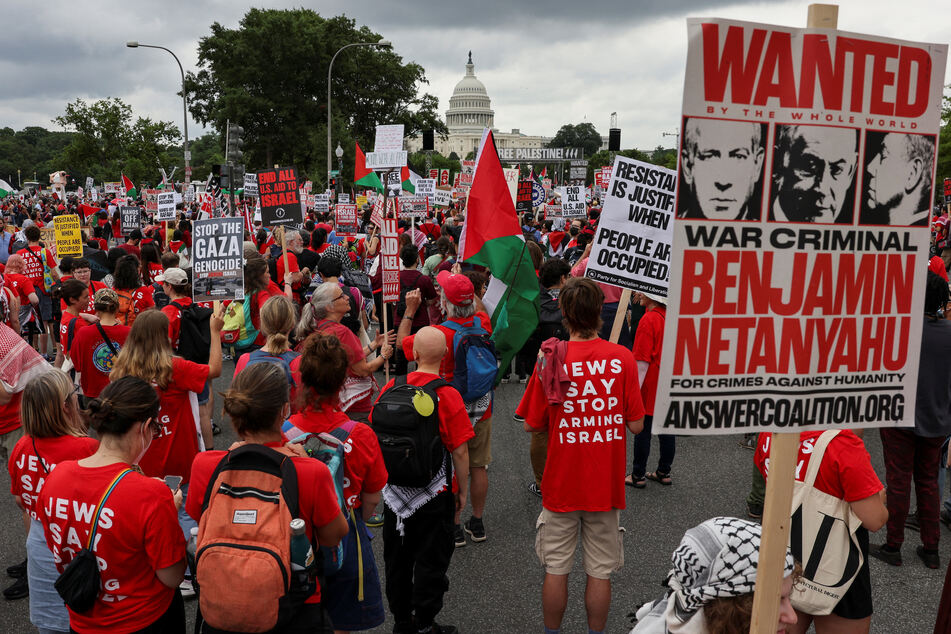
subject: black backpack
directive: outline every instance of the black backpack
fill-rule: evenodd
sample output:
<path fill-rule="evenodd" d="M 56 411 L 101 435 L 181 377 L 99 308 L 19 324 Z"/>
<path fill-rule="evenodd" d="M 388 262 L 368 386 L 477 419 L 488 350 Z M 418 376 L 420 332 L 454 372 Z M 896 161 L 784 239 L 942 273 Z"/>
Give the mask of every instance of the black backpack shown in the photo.
<path fill-rule="evenodd" d="M 339 280 L 349 286 L 356 287 L 365 299 L 372 297 L 373 293 L 372 285 L 369 275 L 364 271 L 345 267 Z"/>
<path fill-rule="evenodd" d="M 202 364 L 207 364 L 209 360 L 211 339 L 210 326 L 210 318 L 213 312 L 211 309 L 202 307 L 194 302 L 184 307 L 177 302 L 173 301 L 168 304 L 177 307 L 181 314 L 180 325 L 179 344 L 176 351 L 179 355 L 187 360 Z"/>
<path fill-rule="evenodd" d="M 155 282 L 151 285 L 153 292 L 153 299 L 155 308 L 160 310 L 169 304 L 170 299 L 166 293 L 164 292 L 162 283 Z"/>
<path fill-rule="evenodd" d="M 422 272 L 417 271 L 418 275 L 417 276 L 410 285 L 404 284 L 400 274 L 400 288 L 399 297 L 395 307 L 396 315 L 403 316 L 406 310 L 406 293 L 417 288 L 420 278 L 424 277 Z M 422 310 L 425 306 L 421 305 L 418 309 Z"/>
<path fill-rule="evenodd" d="M 372 410 L 372 426 L 377 436 L 388 475 L 388 483 L 392 485 L 419 488 L 428 486 L 438 473 L 446 458 L 446 451 L 439 434 L 439 421 L 437 388 L 449 385 L 444 379 L 436 378 L 421 386 L 407 384 L 405 376 L 398 376 L 392 386 L 380 395 Z M 426 415 L 417 408 L 417 401 L 425 401 L 427 396 L 432 402 L 432 411 Z M 451 469 L 448 469 L 447 479 L 451 478 Z"/>
<path fill-rule="evenodd" d="M 348 313 L 341 318 L 341 323 L 359 337 L 361 322 L 360 318 L 362 307 L 358 306 L 349 285 L 343 284 L 342 289 L 348 301 L 350 308 Z"/>

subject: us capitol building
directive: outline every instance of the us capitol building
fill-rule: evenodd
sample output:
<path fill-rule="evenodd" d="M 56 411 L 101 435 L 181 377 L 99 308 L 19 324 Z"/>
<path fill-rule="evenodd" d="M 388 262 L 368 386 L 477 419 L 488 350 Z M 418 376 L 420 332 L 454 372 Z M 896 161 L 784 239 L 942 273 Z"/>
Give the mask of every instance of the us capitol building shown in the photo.
<path fill-rule="evenodd" d="M 472 55 L 470 50 L 465 75 L 455 86 L 446 115 L 446 122 L 449 132 L 448 136 L 444 138 L 437 135 L 434 142 L 435 151 L 447 158 L 453 151 L 461 159 L 465 159 L 468 153 L 477 151 L 485 127 L 492 128 L 497 148 L 541 148 L 551 141 L 552 137 L 524 135 L 517 128 L 508 132 L 499 132 L 494 127 L 494 112 L 484 84 L 475 76 Z M 406 138 L 405 146 L 410 153 L 422 150 L 422 134 L 414 138 Z"/>

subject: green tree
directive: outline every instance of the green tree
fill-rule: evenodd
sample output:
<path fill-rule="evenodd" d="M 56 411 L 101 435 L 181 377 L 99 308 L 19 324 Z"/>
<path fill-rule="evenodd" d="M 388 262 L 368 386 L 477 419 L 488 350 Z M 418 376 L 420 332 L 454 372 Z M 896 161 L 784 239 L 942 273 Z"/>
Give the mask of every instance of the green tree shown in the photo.
<path fill-rule="evenodd" d="M 172 123 L 139 117 L 133 121 L 132 107 L 117 98 L 109 98 L 88 104 L 81 99 L 67 104 L 64 114 L 54 119 L 55 123 L 72 132 L 69 142 L 56 159 L 70 171 L 91 176 L 98 181 L 114 181 L 124 174 L 137 184 L 142 182 L 155 183 L 160 180 L 159 166 L 167 168 L 172 164 L 176 143 L 181 137 L 178 128 Z"/>
<path fill-rule="evenodd" d="M 70 173 L 74 178 L 79 176 L 71 167 L 60 162 L 57 158 L 68 144 L 72 135 L 65 132 L 51 131 L 35 126 L 31 126 L 17 132 L 8 127 L 0 129 L 0 176 L 14 186 L 18 186 L 20 182 L 36 179 L 41 182 L 48 182 L 48 174 L 63 169 Z M 19 170 L 20 181 L 17 180 Z"/>
<path fill-rule="evenodd" d="M 599 152 L 602 144 L 602 140 L 600 135 L 595 128 L 593 124 L 586 122 L 575 125 L 566 124 L 561 127 L 547 147 L 551 148 L 560 147 L 568 147 L 583 148 L 583 156 L 591 156 Z"/>
<path fill-rule="evenodd" d="M 327 68 L 335 52 L 345 45 L 358 42 L 378 42 L 381 36 L 343 16 L 325 18 L 308 9 L 279 10 L 249 9 L 235 30 L 213 22 L 210 34 L 198 42 L 198 73 L 189 73 L 185 82 L 192 115 L 200 122 L 223 131 L 227 119 L 240 124 L 246 129 L 245 162 L 250 170 L 276 164 L 296 165 L 303 174 L 320 175 L 320 183 L 326 170 L 326 120 Z M 418 94 L 421 84 L 427 83 L 423 68 L 415 63 L 404 63 L 398 54 L 374 47 L 362 46 L 347 50 L 334 61 L 332 84 L 332 144 L 339 142 L 349 156 L 343 175 L 352 180 L 352 145 L 357 139 L 366 150 L 372 148 L 376 124 L 403 123 L 408 136 L 430 128 L 442 134 L 448 133 L 437 112 L 438 100 L 430 94 Z"/>

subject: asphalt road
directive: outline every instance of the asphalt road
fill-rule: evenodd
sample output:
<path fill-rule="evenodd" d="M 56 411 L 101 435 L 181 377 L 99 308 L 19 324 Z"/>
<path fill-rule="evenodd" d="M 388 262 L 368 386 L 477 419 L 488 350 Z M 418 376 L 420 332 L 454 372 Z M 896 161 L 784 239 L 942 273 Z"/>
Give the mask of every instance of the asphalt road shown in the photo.
<path fill-rule="evenodd" d="M 485 519 L 488 541 L 456 549 L 449 572 L 451 586 L 439 622 L 455 624 L 464 633 L 542 632 L 540 596 L 543 572 L 534 555 L 534 526 L 541 504 L 526 488 L 532 478 L 528 455 L 528 435 L 510 418 L 525 386 L 504 384 L 497 390 L 493 431 L 493 463 L 490 469 L 490 489 Z M 630 629 L 629 613 L 642 603 L 663 594 L 661 584 L 669 568 L 671 554 L 685 530 L 716 514 L 744 516 L 753 453 L 738 446 L 737 435 L 705 438 L 679 437 L 671 487 L 649 486 L 643 490 L 628 489 L 628 508 L 621 513 L 625 534 L 625 568 L 614 578 L 612 607 L 607 632 L 622 633 Z M 941 570 L 927 570 L 913 553 L 919 537 L 909 530 L 904 550 L 905 566 L 895 569 L 873 559 L 871 563 L 875 611 L 871 631 L 892 634 L 932 632 L 947 562 L 951 559 L 951 534 L 942 527 Z M 18 511 L 11 496 L 0 496 L 0 554 L 0 569 L 24 559 L 24 537 Z M 583 599 L 583 573 L 578 560 L 569 584 L 570 600 L 562 630 L 567 633 L 586 632 Z M 28 620 L 28 600 L 0 603 L 0 632 L 7 634 L 35 632 Z M 872 430 L 865 439 L 879 475 L 884 481 L 880 437 Z M 218 444 L 225 444 L 236 436 L 219 414 L 215 419 L 226 429 Z M 373 541 L 378 561 L 382 562 L 382 540 Z M 215 391 L 226 389 L 229 377 L 215 381 Z M 871 537 L 873 543 L 884 541 L 884 531 Z M 194 620 L 194 602 L 187 606 L 190 620 Z M 391 621 L 374 632 L 390 632 Z M 231 366 L 226 361 L 225 376 L 230 377 Z M 8 477 L 5 472 L 0 478 L 6 488 Z"/>

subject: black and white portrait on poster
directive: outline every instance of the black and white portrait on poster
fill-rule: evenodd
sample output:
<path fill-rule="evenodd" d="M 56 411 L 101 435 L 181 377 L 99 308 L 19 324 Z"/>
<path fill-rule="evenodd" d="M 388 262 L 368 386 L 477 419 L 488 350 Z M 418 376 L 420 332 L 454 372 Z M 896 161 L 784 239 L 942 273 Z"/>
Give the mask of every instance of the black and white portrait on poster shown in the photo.
<path fill-rule="evenodd" d="M 684 117 L 680 172 L 681 192 L 678 203 L 678 217 L 713 220 L 759 220 L 763 187 L 763 170 L 767 132 L 766 124 L 696 117 Z"/>
<path fill-rule="evenodd" d="M 772 164 L 772 180 L 769 214 L 770 221 L 787 222 L 805 222 L 831 224 L 851 224 L 854 214 L 859 135 L 858 129 L 847 127 L 796 124 L 776 126 Z"/>
<path fill-rule="evenodd" d="M 925 226 L 929 223 L 931 203 L 933 199 L 933 179 L 936 136 L 925 134 L 909 134 L 894 132 L 866 131 L 864 150 L 864 173 L 859 223 L 865 225 Z"/>

